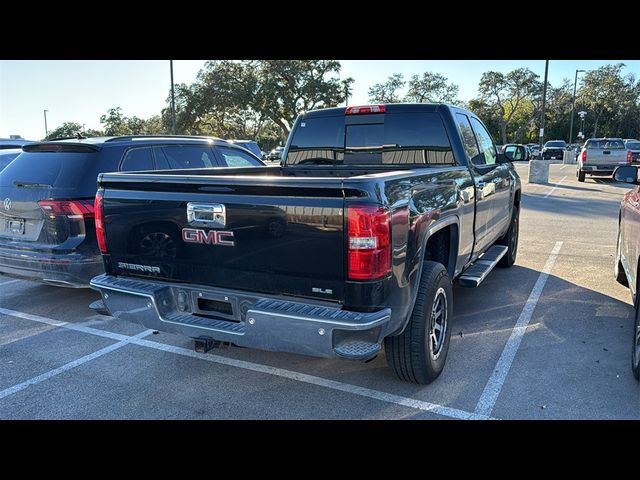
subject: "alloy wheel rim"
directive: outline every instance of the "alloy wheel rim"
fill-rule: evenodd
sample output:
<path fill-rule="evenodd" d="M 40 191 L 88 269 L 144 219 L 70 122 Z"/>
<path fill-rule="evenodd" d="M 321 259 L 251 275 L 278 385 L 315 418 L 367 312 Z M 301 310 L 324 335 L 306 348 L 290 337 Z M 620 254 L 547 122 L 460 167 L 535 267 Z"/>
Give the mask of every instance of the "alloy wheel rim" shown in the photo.
<path fill-rule="evenodd" d="M 443 350 L 448 326 L 448 301 L 444 288 L 440 287 L 436 293 L 431 312 L 431 319 L 428 338 L 430 354 L 433 360 L 437 360 Z"/>

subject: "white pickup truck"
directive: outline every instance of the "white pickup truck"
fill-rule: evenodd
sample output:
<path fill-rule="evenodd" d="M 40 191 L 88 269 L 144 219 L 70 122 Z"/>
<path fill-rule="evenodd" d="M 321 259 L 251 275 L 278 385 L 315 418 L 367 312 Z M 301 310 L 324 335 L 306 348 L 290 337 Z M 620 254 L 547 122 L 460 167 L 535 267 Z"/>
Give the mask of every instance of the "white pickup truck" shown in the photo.
<path fill-rule="evenodd" d="M 587 140 L 578 156 L 577 170 L 576 175 L 579 182 L 584 182 L 586 174 L 597 176 L 607 176 L 612 175 L 615 168 L 621 165 L 625 165 L 631 162 L 631 156 L 625 147 L 624 142 L 621 138 L 592 138 Z"/>

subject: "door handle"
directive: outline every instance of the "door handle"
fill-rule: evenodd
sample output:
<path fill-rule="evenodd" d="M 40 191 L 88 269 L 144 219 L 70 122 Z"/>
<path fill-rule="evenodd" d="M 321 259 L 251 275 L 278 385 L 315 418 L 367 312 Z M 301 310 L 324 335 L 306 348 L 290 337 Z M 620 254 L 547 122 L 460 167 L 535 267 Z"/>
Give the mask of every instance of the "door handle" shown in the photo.
<path fill-rule="evenodd" d="M 187 205 L 187 220 L 190 225 L 195 226 L 199 226 L 213 228 L 222 228 L 226 226 L 226 209 L 224 204 L 198 204 L 189 202 Z"/>

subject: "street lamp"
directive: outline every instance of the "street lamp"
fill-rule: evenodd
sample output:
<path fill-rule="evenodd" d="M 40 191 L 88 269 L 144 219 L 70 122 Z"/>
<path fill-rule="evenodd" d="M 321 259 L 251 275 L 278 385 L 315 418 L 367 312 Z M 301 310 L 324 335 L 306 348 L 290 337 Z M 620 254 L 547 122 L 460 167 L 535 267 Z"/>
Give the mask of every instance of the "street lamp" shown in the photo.
<path fill-rule="evenodd" d="M 572 104 L 571 114 L 570 127 L 569 142 L 567 143 L 571 144 L 572 142 L 573 125 L 574 117 L 575 100 L 576 96 L 577 81 L 577 77 L 579 72 L 585 72 L 585 70 L 576 70 L 575 73 L 574 86 Z"/>
<path fill-rule="evenodd" d="M 47 114 L 48 110 L 46 109 L 44 109 L 44 114 L 45 132 L 45 139 L 48 135 L 47 118 Z"/>
<path fill-rule="evenodd" d="M 581 128 L 579 134 L 579 135 L 583 140 L 584 138 L 584 119 L 587 113 L 586 111 L 581 111 L 577 113 L 580 116 L 581 120 Z"/>

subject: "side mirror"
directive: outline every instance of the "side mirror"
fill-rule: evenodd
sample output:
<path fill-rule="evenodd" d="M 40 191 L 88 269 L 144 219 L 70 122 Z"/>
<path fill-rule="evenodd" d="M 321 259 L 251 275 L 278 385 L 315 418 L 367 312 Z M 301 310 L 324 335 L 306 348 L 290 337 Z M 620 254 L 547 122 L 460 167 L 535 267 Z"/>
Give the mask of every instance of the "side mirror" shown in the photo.
<path fill-rule="evenodd" d="M 621 166 L 616 168 L 614 172 L 613 177 L 615 181 L 620 182 L 634 184 L 639 184 L 638 179 L 638 168 L 634 166 Z"/>
<path fill-rule="evenodd" d="M 507 160 L 509 162 L 525 160 L 526 156 L 526 152 L 523 146 L 519 145 L 512 145 L 505 147 L 503 153 Z"/>

